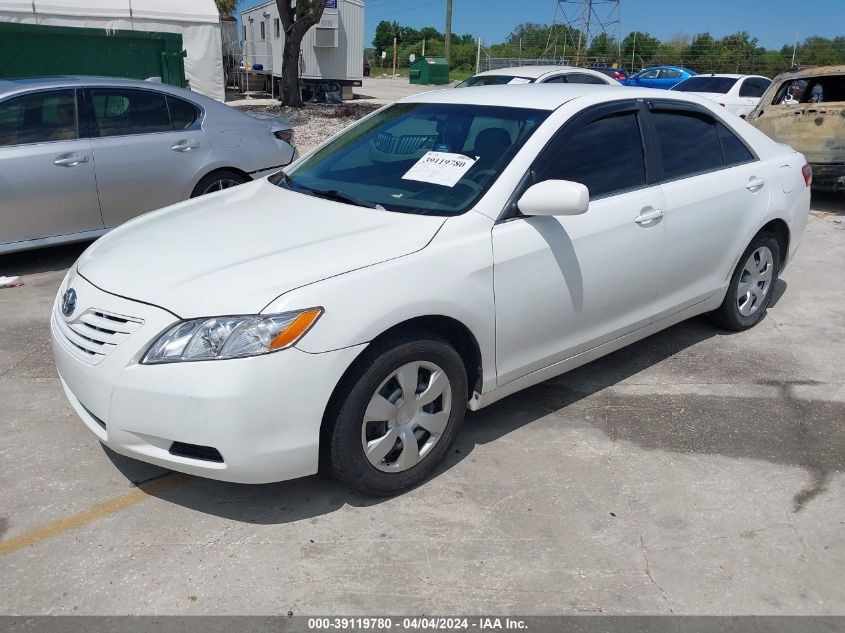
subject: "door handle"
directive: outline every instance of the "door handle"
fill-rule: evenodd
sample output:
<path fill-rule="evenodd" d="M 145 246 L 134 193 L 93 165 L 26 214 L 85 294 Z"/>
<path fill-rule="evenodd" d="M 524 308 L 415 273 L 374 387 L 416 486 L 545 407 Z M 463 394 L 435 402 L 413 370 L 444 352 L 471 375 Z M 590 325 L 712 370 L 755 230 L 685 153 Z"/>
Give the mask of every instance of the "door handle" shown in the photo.
<path fill-rule="evenodd" d="M 193 141 L 184 140 L 178 142 L 170 148 L 171 150 L 181 152 L 186 152 L 190 151 L 199 147 L 199 144 Z"/>
<path fill-rule="evenodd" d="M 634 221 L 639 224 L 645 224 L 658 219 L 663 216 L 663 210 L 658 209 L 654 209 L 646 208 L 651 210 L 642 209 L 644 210 L 636 217 Z"/>
<path fill-rule="evenodd" d="M 88 156 L 84 155 L 72 155 L 70 156 L 64 156 L 57 158 L 53 161 L 54 165 L 61 166 L 70 167 L 75 166 L 82 163 L 87 163 L 89 160 Z"/>
<path fill-rule="evenodd" d="M 752 192 L 756 192 L 763 188 L 765 184 L 765 180 L 761 178 L 753 177 L 747 182 L 746 188 Z"/>

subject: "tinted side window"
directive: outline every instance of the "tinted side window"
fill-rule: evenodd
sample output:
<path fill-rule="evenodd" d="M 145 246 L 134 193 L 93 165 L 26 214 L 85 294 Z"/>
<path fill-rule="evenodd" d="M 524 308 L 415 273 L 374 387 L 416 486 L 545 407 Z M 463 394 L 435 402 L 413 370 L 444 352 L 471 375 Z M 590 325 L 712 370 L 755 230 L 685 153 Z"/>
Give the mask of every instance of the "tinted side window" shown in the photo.
<path fill-rule="evenodd" d="M 78 138 L 77 114 L 75 94 L 73 90 L 58 90 L 35 93 L 12 98 L 0 104 L 0 146 L 36 143 L 64 140 L 73 140 Z"/>
<path fill-rule="evenodd" d="M 768 86 L 768 84 L 757 78 L 749 78 L 751 79 L 746 79 L 740 89 L 739 97 L 761 98 L 763 94 Z"/>
<path fill-rule="evenodd" d="M 172 123 L 172 130 L 183 130 L 193 126 L 199 115 L 199 111 L 193 104 L 178 98 L 169 95 L 166 97 Z"/>
<path fill-rule="evenodd" d="M 634 112 L 611 115 L 591 122 L 572 133 L 554 138 L 541 157 L 535 170 L 536 182 L 553 179 L 569 180 L 582 183 L 588 187 L 592 198 L 645 185 L 646 180 L 644 155 L 638 121 Z"/>
<path fill-rule="evenodd" d="M 606 82 L 596 77 L 589 75 L 578 73 L 574 73 L 567 75 L 567 83 L 588 84 L 598 84 L 605 85 Z"/>
<path fill-rule="evenodd" d="M 664 110 L 656 110 L 651 113 L 657 135 L 662 152 L 665 179 L 673 179 L 721 168 L 724 164 L 720 142 L 715 120 L 707 115 L 686 111 Z"/>
<path fill-rule="evenodd" d="M 681 76 L 681 72 L 676 70 L 664 69 L 660 71 L 660 79 L 669 79 L 678 78 Z"/>
<path fill-rule="evenodd" d="M 567 75 L 558 75 L 545 80 L 541 83 L 568 83 Z"/>
<path fill-rule="evenodd" d="M 171 131 L 171 122 L 164 94 L 152 91 L 125 89 L 101 89 L 93 88 L 91 92 L 95 117 L 99 130 L 99 136 L 104 137 L 120 135 L 139 134 Z"/>
<path fill-rule="evenodd" d="M 741 140 L 730 130 L 724 125 L 720 123 L 717 125 L 720 141 L 721 141 L 725 164 L 729 166 L 754 161 L 755 157 Z"/>
<path fill-rule="evenodd" d="M 656 69 L 640 74 L 638 78 L 641 79 L 653 79 L 657 78 L 660 72 L 658 69 Z"/>

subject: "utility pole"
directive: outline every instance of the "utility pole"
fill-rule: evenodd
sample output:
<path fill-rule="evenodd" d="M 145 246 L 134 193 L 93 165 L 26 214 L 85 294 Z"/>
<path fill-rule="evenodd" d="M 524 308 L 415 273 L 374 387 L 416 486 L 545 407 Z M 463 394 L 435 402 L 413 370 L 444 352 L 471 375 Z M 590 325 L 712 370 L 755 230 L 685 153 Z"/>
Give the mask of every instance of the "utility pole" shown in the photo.
<path fill-rule="evenodd" d="M 445 35 L 445 58 L 448 63 L 450 58 L 451 38 L 452 7 L 452 0 L 446 0 L 446 12 Z"/>
<path fill-rule="evenodd" d="M 795 38 L 793 50 L 791 65 L 790 67 L 791 69 L 795 67 L 795 61 L 797 49 L 798 39 L 798 34 L 799 32 L 797 28 Z"/>
<path fill-rule="evenodd" d="M 481 40 L 479 36 L 477 39 L 477 45 L 476 68 L 476 74 L 480 72 L 481 47 Z"/>
<path fill-rule="evenodd" d="M 393 56 L 392 73 L 395 78 L 397 67 L 397 39 L 395 36 L 393 39 Z"/>
<path fill-rule="evenodd" d="M 631 72 L 635 74 L 635 57 L 636 47 L 637 31 L 635 31 L 634 34 L 633 46 L 632 51 L 632 57 Z"/>

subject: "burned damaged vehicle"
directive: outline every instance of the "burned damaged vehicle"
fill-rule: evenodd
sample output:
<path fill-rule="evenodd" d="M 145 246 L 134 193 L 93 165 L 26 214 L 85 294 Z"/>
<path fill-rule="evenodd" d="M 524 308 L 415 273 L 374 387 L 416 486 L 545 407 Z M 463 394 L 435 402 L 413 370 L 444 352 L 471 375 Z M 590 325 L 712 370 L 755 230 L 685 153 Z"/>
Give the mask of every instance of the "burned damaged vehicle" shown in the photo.
<path fill-rule="evenodd" d="M 756 107 L 747 118 L 750 123 L 776 141 L 787 144 L 805 155 L 813 170 L 813 189 L 832 191 L 845 191 L 845 66 L 828 66 L 780 74 L 773 82 Z"/>

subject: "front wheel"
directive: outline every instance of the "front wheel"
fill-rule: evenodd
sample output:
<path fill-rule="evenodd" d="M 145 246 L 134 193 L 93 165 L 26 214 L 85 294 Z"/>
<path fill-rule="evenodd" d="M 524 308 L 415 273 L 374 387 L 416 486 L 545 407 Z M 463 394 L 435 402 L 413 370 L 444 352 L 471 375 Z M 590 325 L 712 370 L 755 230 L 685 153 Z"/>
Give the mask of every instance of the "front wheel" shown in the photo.
<path fill-rule="evenodd" d="M 329 454 L 332 471 L 338 479 L 369 495 L 384 496 L 400 493 L 422 482 L 444 457 L 451 447 L 464 418 L 468 394 L 466 370 L 460 355 L 444 340 L 432 335 L 422 333 L 418 336 L 408 335 L 377 344 L 353 367 L 348 389 L 340 405 L 330 439 Z"/>
<path fill-rule="evenodd" d="M 760 233 L 751 243 L 743 254 L 733 274 L 723 303 L 711 316 L 716 324 L 730 330 L 739 331 L 751 328 L 763 319 L 771 300 L 773 286 L 779 273 L 780 251 L 780 243 L 771 233 Z"/>

